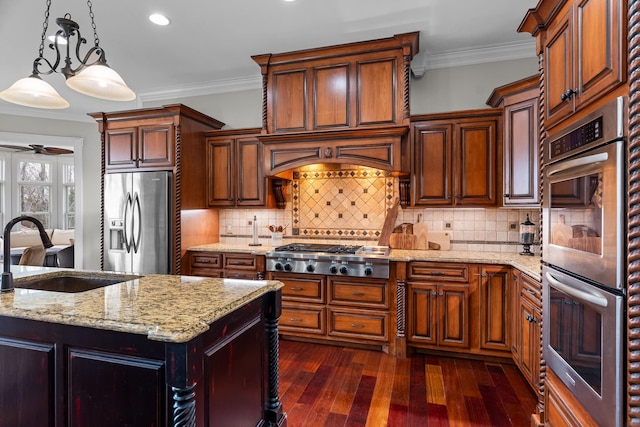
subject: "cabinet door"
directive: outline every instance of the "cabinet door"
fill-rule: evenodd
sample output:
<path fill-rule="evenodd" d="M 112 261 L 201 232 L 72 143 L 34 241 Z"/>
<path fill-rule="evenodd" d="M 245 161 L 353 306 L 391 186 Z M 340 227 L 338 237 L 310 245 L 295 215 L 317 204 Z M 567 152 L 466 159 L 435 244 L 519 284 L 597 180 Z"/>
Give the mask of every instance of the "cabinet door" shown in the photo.
<path fill-rule="evenodd" d="M 437 345 L 436 329 L 437 319 L 436 311 L 437 289 L 436 285 L 422 284 L 419 285 L 409 284 L 408 301 L 408 341 L 412 343 L 417 343 Z"/>
<path fill-rule="evenodd" d="M 143 168 L 171 168 L 174 164 L 175 141 L 174 134 L 174 126 L 170 124 L 162 124 L 151 126 L 140 126 L 138 129 L 139 140 L 138 147 L 138 167 Z"/>
<path fill-rule="evenodd" d="M 575 7 L 574 26 L 574 46 L 576 59 L 575 74 L 575 86 L 578 90 L 579 95 L 576 99 L 576 108 L 579 108 L 604 94 L 625 81 L 625 68 L 623 64 L 623 37 L 626 37 L 626 30 L 623 35 L 624 21 L 623 0 L 578 0 Z M 626 50 L 624 57 L 626 61 Z"/>
<path fill-rule="evenodd" d="M 415 161 L 414 170 L 415 170 L 413 187 L 414 195 L 413 200 L 415 205 L 439 205 L 452 204 L 451 195 L 451 180 L 453 125 L 449 124 L 415 124 L 413 128 L 414 132 Z"/>
<path fill-rule="evenodd" d="M 456 164 L 454 168 L 455 184 L 456 192 L 455 199 L 455 205 L 479 205 L 488 206 L 497 204 L 496 189 L 496 167 L 498 122 L 493 120 L 464 123 L 459 124 L 457 140 L 454 149 Z"/>
<path fill-rule="evenodd" d="M 105 169 L 120 169 L 135 168 L 137 164 L 137 128 L 126 128 L 124 129 L 111 130 L 105 132 Z"/>
<path fill-rule="evenodd" d="M 504 111 L 505 123 L 504 166 L 504 193 L 503 205 L 508 206 L 535 205 L 540 204 L 539 195 L 539 119 L 537 89 L 532 92 L 533 98 L 511 105 L 506 106 Z"/>
<path fill-rule="evenodd" d="M 519 351 L 517 361 L 522 373 L 532 386 L 536 387 L 539 377 L 540 343 L 540 322 L 541 316 L 540 311 L 533 306 L 526 298 L 521 297 L 518 312 L 518 318 L 516 326 L 519 331 L 517 339 Z"/>
<path fill-rule="evenodd" d="M 509 306 L 511 291 L 511 286 L 509 268 L 502 266 L 489 266 L 485 267 L 481 267 L 480 298 L 480 345 L 481 349 L 510 351 L 510 313 Z"/>
<path fill-rule="evenodd" d="M 236 140 L 237 148 L 237 157 L 236 172 L 234 175 L 234 181 L 237 188 L 237 206 L 265 206 L 265 182 L 262 170 L 262 146 L 256 137 L 250 137 L 248 138 L 240 138 Z"/>
<path fill-rule="evenodd" d="M 438 329 L 438 345 L 459 348 L 469 348 L 469 285 L 438 285 L 437 293 Z"/>
<path fill-rule="evenodd" d="M 235 161 L 234 148 L 234 140 L 231 138 L 222 138 L 220 139 L 207 139 L 207 145 L 208 187 L 208 202 L 209 206 L 235 206 L 235 178 L 233 175 L 233 167 Z"/>
<path fill-rule="evenodd" d="M 567 12 L 558 18 L 553 25 L 549 27 L 544 48 L 545 98 L 545 123 L 547 127 L 572 113 L 574 108 L 573 103 L 575 96 L 567 96 L 567 91 L 576 89 L 573 82 L 573 44 L 572 40 L 573 18 L 572 11 L 570 7 Z"/>

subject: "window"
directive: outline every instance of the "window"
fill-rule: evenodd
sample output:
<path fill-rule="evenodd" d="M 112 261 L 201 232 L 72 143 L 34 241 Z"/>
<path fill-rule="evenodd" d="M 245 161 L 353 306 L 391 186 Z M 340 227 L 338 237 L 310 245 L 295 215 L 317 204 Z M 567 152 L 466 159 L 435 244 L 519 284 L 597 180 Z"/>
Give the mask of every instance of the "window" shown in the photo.
<path fill-rule="evenodd" d="M 48 156 L 6 152 L 0 152 L 0 207 L 3 223 L 13 217 L 24 215 L 32 216 L 41 221 L 45 228 L 52 228 L 75 229 L 76 211 L 75 176 L 74 158 L 70 156 Z M 22 222 L 22 227 L 35 228 L 30 222 Z"/>
<path fill-rule="evenodd" d="M 32 160 L 17 160 L 17 179 L 18 215 L 30 215 L 41 221 L 45 228 L 52 228 L 52 205 L 53 181 L 51 171 L 51 162 Z"/>

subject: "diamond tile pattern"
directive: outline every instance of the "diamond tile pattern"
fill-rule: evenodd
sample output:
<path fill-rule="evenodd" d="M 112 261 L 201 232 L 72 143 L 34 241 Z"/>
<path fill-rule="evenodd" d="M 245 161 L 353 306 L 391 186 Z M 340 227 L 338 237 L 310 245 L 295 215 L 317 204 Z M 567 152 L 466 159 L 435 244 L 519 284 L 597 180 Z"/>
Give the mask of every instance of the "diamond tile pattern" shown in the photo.
<path fill-rule="evenodd" d="M 387 208 L 391 206 L 394 196 L 393 178 L 383 171 L 375 169 L 354 167 L 349 169 L 314 171 L 303 171 L 294 174 L 292 189 L 294 227 L 299 228 L 299 235 L 350 236 L 376 236 L 381 229 Z"/>

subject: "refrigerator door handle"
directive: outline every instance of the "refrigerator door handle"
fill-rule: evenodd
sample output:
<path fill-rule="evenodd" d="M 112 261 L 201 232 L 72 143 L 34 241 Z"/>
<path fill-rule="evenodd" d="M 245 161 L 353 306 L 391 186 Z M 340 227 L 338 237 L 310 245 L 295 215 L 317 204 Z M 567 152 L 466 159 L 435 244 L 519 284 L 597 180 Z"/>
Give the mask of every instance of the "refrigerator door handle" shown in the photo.
<path fill-rule="evenodd" d="M 137 213 L 133 229 L 137 228 L 137 233 L 134 234 L 138 235 L 134 238 L 132 236 L 132 241 L 134 252 L 137 253 L 140 247 L 142 224 L 141 211 L 140 198 L 137 191 L 134 196 L 133 205 L 133 212 Z"/>
<path fill-rule="evenodd" d="M 125 247 L 128 254 L 131 250 L 131 243 L 128 231 L 130 227 L 129 226 L 129 213 L 133 207 L 133 203 L 131 195 L 128 191 L 127 193 L 123 216 L 124 218 L 123 236 Z"/>

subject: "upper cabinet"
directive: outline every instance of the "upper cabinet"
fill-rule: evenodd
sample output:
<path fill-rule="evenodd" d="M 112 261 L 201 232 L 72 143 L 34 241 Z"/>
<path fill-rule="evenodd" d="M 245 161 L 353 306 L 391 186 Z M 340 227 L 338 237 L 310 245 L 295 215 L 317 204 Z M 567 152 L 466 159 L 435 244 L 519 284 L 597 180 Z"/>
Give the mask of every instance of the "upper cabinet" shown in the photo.
<path fill-rule="evenodd" d="M 501 167 L 498 162 L 502 139 L 502 109 L 484 109 L 415 116 L 411 120 L 411 134 L 413 146 L 413 163 L 411 177 L 412 196 L 411 200 L 412 206 L 496 206 L 498 202 L 497 191 Z"/>
<path fill-rule="evenodd" d="M 206 135 L 208 205 L 214 207 L 237 207 L 250 206 L 265 207 L 265 179 L 262 170 L 262 147 L 260 141 L 256 138 L 261 129 L 250 129 L 208 132 Z"/>
<path fill-rule="evenodd" d="M 524 19 L 518 31 L 528 32 L 537 37 L 538 53 L 542 54 L 544 79 L 543 92 L 545 102 L 544 113 L 545 126 L 548 129 L 584 107 L 601 98 L 626 81 L 627 68 L 626 64 L 627 0 L 541 0 L 535 9 L 530 9 Z"/>
<path fill-rule="evenodd" d="M 90 116 L 97 120 L 103 141 L 104 167 L 106 173 L 152 170 L 164 170 L 173 171 L 176 185 L 180 190 L 181 209 L 197 209 L 207 207 L 206 193 L 202 184 L 206 179 L 204 132 L 221 128 L 224 123 L 181 104 L 175 104 L 161 107 L 105 113 L 91 113 Z"/>
<path fill-rule="evenodd" d="M 418 32 L 413 32 L 382 39 L 286 53 L 257 55 L 252 57 L 260 67 L 263 78 L 263 112 L 262 135 L 258 136 L 264 145 L 266 175 L 274 175 L 285 170 L 313 163 L 352 163 L 396 171 L 403 169 L 401 150 L 409 126 L 409 84 L 411 59 L 418 51 Z"/>
<path fill-rule="evenodd" d="M 493 107 L 502 107 L 504 124 L 503 159 L 503 206 L 539 206 L 540 201 L 539 192 L 539 128 L 539 76 L 535 75 L 495 89 L 486 103 Z"/>

